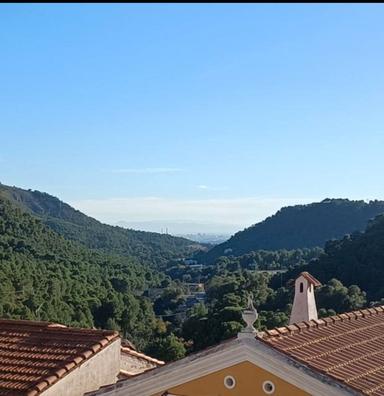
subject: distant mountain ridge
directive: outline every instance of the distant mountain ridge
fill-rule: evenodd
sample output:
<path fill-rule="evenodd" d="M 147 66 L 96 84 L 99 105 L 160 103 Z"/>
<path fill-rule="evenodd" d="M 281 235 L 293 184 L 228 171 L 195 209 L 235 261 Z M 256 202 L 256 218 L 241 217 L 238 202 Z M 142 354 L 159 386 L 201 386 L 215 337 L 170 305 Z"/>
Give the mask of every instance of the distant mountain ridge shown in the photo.
<path fill-rule="evenodd" d="M 92 249 L 97 249 L 109 254 L 115 254 L 135 257 L 145 263 L 156 266 L 174 257 L 187 256 L 201 247 L 198 243 L 182 238 L 169 235 L 133 230 L 104 224 L 86 215 L 51 195 L 38 191 L 27 190 L 16 187 L 12 187 L 0 184 L 0 197 L 9 200 L 12 204 L 42 220 L 49 227 L 67 239 L 77 241 Z"/>
<path fill-rule="evenodd" d="M 322 247 L 329 240 L 341 238 L 345 235 L 364 230 L 370 220 L 384 213 L 384 201 L 375 200 L 368 203 L 364 201 L 354 201 L 346 199 L 326 199 L 320 202 L 304 205 L 285 207 L 263 221 L 235 234 L 227 241 L 216 246 L 207 252 L 197 254 L 198 259 L 204 262 L 211 262 L 220 256 L 227 255 L 239 256 L 257 250 L 271 250 Z"/>

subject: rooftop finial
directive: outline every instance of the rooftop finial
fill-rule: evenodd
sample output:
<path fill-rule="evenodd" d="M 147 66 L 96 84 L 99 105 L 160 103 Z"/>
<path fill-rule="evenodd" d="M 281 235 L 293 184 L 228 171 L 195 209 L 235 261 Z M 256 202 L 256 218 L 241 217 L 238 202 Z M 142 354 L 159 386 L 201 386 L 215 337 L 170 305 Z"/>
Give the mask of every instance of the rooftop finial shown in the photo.
<path fill-rule="evenodd" d="M 238 335 L 238 337 L 253 337 L 256 335 L 257 331 L 253 325 L 257 319 L 258 318 L 258 314 L 253 304 L 253 296 L 251 292 L 248 296 L 248 302 L 247 307 L 242 313 L 242 318 L 246 324 L 247 325 Z"/>

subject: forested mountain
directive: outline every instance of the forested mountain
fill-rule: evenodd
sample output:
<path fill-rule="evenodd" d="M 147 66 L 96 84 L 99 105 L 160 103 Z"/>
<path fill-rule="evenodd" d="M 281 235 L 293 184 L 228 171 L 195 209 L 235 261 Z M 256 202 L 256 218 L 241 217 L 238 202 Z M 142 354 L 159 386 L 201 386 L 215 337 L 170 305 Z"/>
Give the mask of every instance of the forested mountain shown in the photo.
<path fill-rule="evenodd" d="M 328 240 L 339 238 L 351 233 L 364 230 L 369 220 L 380 214 L 384 213 L 384 201 L 371 201 L 367 203 L 363 201 L 353 201 L 346 199 L 327 199 L 317 203 L 285 207 L 263 221 L 235 234 L 228 241 L 216 246 L 206 253 L 197 253 L 198 259 L 203 262 L 212 262 L 218 257 L 225 255 L 239 256 L 253 251 L 260 250 L 296 249 L 300 248 L 323 247 Z"/>
<path fill-rule="evenodd" d="M 174 257 L 186 256 L 201 247 L 198 243 L 182 238 L 169 235 L 133 230 L 104 224 L 76 210 L 69 205 L 46 193 L 7 186 L 0 184 L 0 197 L 7 199 L 22 210 L 34 215 L 40 219 L 49 227 L 66 238 L 82 243 L 87 247 L 109 253 L 136 257 L 142 262 L 151 264 L 157 267 Z"/>
<path fill-rule="evenodd" d="M 148 286 L 157 285 L 162 280 L 162 276 L 133 259 L 109 255 L 94 251 L 74 242 L 68 241 L 50 229 L 39 220 L 15 207 L 5 200 L 0 198 L 0 317 L 47 320 L 77 326 L 95 326 L 105 328 L 120 328 L 125 336 L 142 345 L 150 340 L 156 326 L 156 322 L 151 303 L 140 295 Z"/>
<path fill-rule="evenodd" d="M 326 284 L 316 292 L 321 316 L 362 307 L 367 303 L 366 297 L 380 299 L 384 290 L 384 216 L 372 222 L 365 233 L 358 233 L 339 241 L 329 242 L 320 258 L 292 270 L 282 277 L 272 278 L 267 274 L 255 271 L 255 267 L 276 268 L 308 262 L 322 252 L 317 249 L 271 252 L 261 251 L 240 257 L 220 258 L 211 266 L 204 267 L 201 274 L 206 287 L 207 297 L 205 304 L 199 304 L 186 312 L 188 318 L 183 324 L 175 314 L 186 301 L 182 282 L 183 276 L 178 277 L 175 268 L 169 273 L 175 281 L 132 258 L 92 250 L 77 242 L 67 240 L 52 230 L 40 220 L 0 196 L 0 317 L 47 320 L 72 325 L 117 329 L 140 348 L 157 357 L 168 360 L 182 357 L 186 351 L 195 351 L 235 335 L 242 327 L 241 313 L 250 291 L 260 314 L 258 324 L 259 328 L 269 328 L 287 323 L 291 307 L 293 290 L 286 281 L 292 278 L 297 271 L 308 270 Z M 152 286 L 164 288 L 162 295 L 154 301 L 156 313 L 167 318 L 167 323 L 156 318 L 152 302 L 143 295 L 143 291 Z"/>
<path fill-rule="evenodd" d="M 384 299 L 384 215 L 381 215 L 369 223 L 365 232 L 357 233 L 347 236 L 340 240 L 330 241 L 326 244 L 324 253 L 320 258 L 309 263 L 305 268 L 322 282 L 327 282 L 332 278 L 336 278 L 346 285 L 356 284 L 366 291 L 369 300 L 379 300 Z M 302 271 L 304 267 L 289 272 L 285 275 L 285 279 L 295 277 L 298 270 Z"/>

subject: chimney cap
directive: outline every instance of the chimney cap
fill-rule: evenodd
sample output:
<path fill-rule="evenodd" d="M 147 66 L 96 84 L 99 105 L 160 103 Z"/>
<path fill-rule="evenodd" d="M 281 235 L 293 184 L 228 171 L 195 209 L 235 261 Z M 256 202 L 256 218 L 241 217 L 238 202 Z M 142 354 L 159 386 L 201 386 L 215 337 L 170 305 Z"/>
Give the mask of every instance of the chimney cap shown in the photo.
<path fill-rule="evenodd" d="M 302 276 L 311 284 L 315 287 L 321 286 L 321 282 L 314 277 L 308 272 L 305 271 L 300 273 L 299 277 Z"/>

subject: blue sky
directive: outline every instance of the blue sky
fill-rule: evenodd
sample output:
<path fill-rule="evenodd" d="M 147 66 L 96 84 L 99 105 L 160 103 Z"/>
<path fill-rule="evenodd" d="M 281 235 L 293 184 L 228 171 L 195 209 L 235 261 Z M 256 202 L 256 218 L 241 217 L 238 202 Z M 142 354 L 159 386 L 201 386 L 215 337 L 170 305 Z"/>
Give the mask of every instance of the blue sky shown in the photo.
<path fill-rule="evenodd" d="M 384 199 L 383 171 L 384 122 L 384 9 L 381 4 L 305 5 L 212 4 L 178 5 L 82 4 L 72 5 L 4 5 L 0 6 L 0 179 L 2 183 L 45 191 L 57 196 L 89 214 L 109 223 L 120 221 L 195 222 L 236 229 L 253 223 L 272 213 L 282 205 L 320 200 L 327 197 L 372 198 Z"/>

